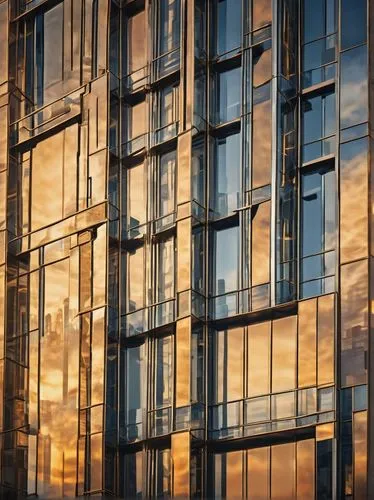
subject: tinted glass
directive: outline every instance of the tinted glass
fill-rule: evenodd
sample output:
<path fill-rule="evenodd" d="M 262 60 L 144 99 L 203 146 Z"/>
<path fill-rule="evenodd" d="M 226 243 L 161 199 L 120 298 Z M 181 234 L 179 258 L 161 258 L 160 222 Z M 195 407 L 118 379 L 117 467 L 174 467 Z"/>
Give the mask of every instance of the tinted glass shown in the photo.
<path fill-rule="evenodd" d="M 217 21 L 217 54 L 223 54 L 240 46 L 241 44 L 241 21 L 242 17 L 241 6 L 241 2 L 237 2 L 237 0 L 217 0 L 216 9 Z"/>
<path fill-rule="evenodd" d="M 217 117 L 219 123 L 228 122 L 237 118 L 240 116 L 241 90 L 241 68 L 239 67 L 218 74 L 218 93 L 217 97 L 218 101 L 217 106 Z"/>
<path fill-rule="evenodd" d="M 356 385 L 366 383 L 367 379 L 367 360 L 368 338 L 368 264 L 367 260 L 364 260 L 341 266 L 341 374 L 343 386 Z"/>
<path fill-rule="evenodd" d="M 367 138 L 357 140 L 341 145 L 340 164 L 340 179 L 341 213 L 340 222 L 341 244 L 341 256 L 342 262 L 346 262 L 366 256 L 368 251 L 368 142 Z"/>
<path fill-rule="evenodd" d="M 240 155 L 240 142 L 241 134 L 237 133 L 221 139 L 217 139 L 216 150 L 215 174 L 214 206 L 217 215 L 224 216 L 236 209 L 239 205 L 240 177 L 241 156 Z"/>
<path fill-rule="evenodd" d="M 361 46 L 342 53 L 341 58 L 341 95 L 340 122 L 341 128 L 345 128 L 367 121 L 368 117 L 368 82 L 367 59 L 367 46 Z"/>
<path fill-rule="evenodd" d="M 367 0 L 341 0 L 341 46 L 342 50 L 365 42 L 367 37 Z"/>
<path fill-rule="evenodd" d="M 215 232 L 215 296 L 238 289 L 238 273 L 239 239 L 239 229 L 238 226 L 218 231 Z"/>

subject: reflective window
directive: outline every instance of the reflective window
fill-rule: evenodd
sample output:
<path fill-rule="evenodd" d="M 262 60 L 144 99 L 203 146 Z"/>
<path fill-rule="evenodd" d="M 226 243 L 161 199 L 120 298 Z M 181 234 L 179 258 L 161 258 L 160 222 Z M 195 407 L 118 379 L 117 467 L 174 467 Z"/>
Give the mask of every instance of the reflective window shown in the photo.
<path fill-rule="evenodd" d="M 368 329 L 368 264 L 367 259 L 353 263 L 344 265 L 341 268 L 341 374 L 342 386 L 359 385 L 367 382 Z"/>
<path fill-rule="evenodd" d="M 306 43 L 318 39 L 335 32 L 336 28 L 336 23 L 335 0 L 304 0 L 304 10 L 303 8 L 304 15 L 303 19 L 304 35 L 304 43 Z"/>
<path fill-rule="evenodd" d="M 341 251 L 341 256 L 342 262 L 348 262 L 366 256 L 368 251 L 368 138 L 364 138 L 358 140 L 346 143 L 341 145 L 340 156 L 340 179 L 341 215 L 340 219 Z"/>
<path fill-rule="evenodd" d="M 329 36 L 306 44 L 303 48 L 303 62 L 302 66 L 303 72 L 303 87 L 308 87 L 322 82 L 327 80 L 334 79 L 336 75 L 336 48 L 337 40 L 336 35 L 331 35 Z"/>
<path fill-rule="evenodd" d="M 216 49 L 218 56 L 241 46 L 242 20 L 242 9 L 241 2 L 237 2 L 237 0 L 216 0 L 215 11 L 216 9 Z"/>
<path fill-rule="evenodd" d="M 234 290 L 238 289 L 238 273 L 239 251 L 239 227 L 235 226 L 227 229 L 218 230 L 214 232 L 214 269 L 213 273 L 214 277 L 214 295 L 221 295 Z"/>
<path fill-rule="evenodd" d="M 127 175 L 127 196 L 125 196 L 125 200 L 127 200 L 127 225 L 128 229 L 137 228 L 146 222 L 146 178 L 145 165 L 142 163 L 125 171 Z M 131 234 L 135 234 L 134 230 Z"/>
<path fill-rule="evenodd" d="M 140 247 L 132 252 L 127 252 L 127 281 L 126 285 L 127 295 L 127 312 L 131 312 L 143 308 L 145 301 L 145 275 L 144 268 L 145 264 L 144 257 L 144 247 Z"/>
<path fill-rule="evenodd" d="M 341 91 L 340 102 L 340 124 L 341 128 L 350 127 L 368 120 L 368 87 L 367 46 L 362 46 L 346 51 L 341 54 L 341 80 L 340 87 Z"/>
<path fill-rule="evenodd" d="M 64 4 L 62 1 L 54 7 L 43 14 L 36 16 L 35 21 L 35 58 L 34 65 L 35 69 L 34 78 L 34 100 L 40 106 L 48 103 L 63 95 L 63 88 L 62 84 L 64 79 L 63 54 L 64 32 L 63 34 Z M 30 60 L 27 65 L 31 73 L 32 63 Z"/>
<path fill-rule="evenodd" d="M 204 400 L 204 361 L 204 331 L 203 327 L 193 327 L 191 341 L 191 402 L 203 402 Z"/>
<path fill-rule="evenodd" d="M 156 142 L 164 141 L 174 137 L 177 132 L 178 110 L 178 87 L 169 86 L 162 89 L 154 95 L 153 122 L 154 129 L 157 133 L 156 138 Z"/>
<path fill-rule="evenodd" d="M 335 254 L 336 211 L 335 206 L 335 171 L 326 167 L 315 170 L 303 172 L 301 180 L 301 253 L 302 257 L 301 266 L 301 286 L 300 295 L 304 297 L 326 293 L 334 290 Z"/>
<path fill-rule="evenodd" d="M 143 451 L 124 455 L 120 457 L 121 471 L 119 474 L 121 481 L 120 487 L 121 495 L 127 498 L 141 498 L 143 491 Z"/>
<path fill-rule="evenodd" d="M 247 482 L 248 494 L 247 498 L 255 500 L 267 500 L 270 496 L 270 447 L 264 447 L 262 448 L 247 450 Z"/>
<path fill-rule="evenodd" d="M 38 143 L 32 151 L 32 171 L 31 202 L 31 229 L 34 230 L 57 221 L 76 211 L 77 207 L 77 163 L 78 141 L 78 126 L 74 125 Z M 100 183 L 97 177 L 92 182 Z M 97 175 L 105 175 L 101 170 Z"/>
<path fill-rule="evenodd" d="M 126 124 L 127 134 L 127 141 L 133 141 L 132 149 L 127 152 L 133 152 L 140 149 L 144 146 L 144 141 L 145 140 L 141 141 L 141 137 L 146 133 L 148 128 L 147 123 L 147 106 L 146 101 L 142 101 L 132 106 L 129 106 L 128 108 Z M 137 143 L 134 143 L 136 139 L 137 139 Z"/>
<path fill-rule="evenodd" d="M 271 79 L 272 75 L 272 61 L 271 40 L 270 40 L 253 48 L 253 86 L 258 87 L 266 82 Z"/>
<path fill-rule="evenodd" d="M 155 491 L 153 496 L 157 498 L 170 498 L 171 496 L 172 467 L 171 462 L 170 450 L 155 450 L 155 456 L 154 454 L 155 462 L 155 470 L 154 474 L 155 480 Z"/>
<path fill-rule="evenodd" d="M 334 295 L 327 295 L 322 297 L 318 298 L 318 368 L 318 385 L 333 383 L 335 376 L 335 370 L 334 355 L 335 349 L 334 345 L 335 333 L 335 320 Z"/>
<path fill-rule="evenodd" d="M 214 478 L 214 490 L 215 494 L 214 497 L 218 499 L 231 498 L 236 498 L 238 499 L 243 498 L 243 451 L 235 451 L 233 452 L 218 454 L 214 455 L 214 468 L 213 472 Z"/>
<path fill-rule="evenodd" d="M 297 317 L 289 317 L 273 321 L 272 346 L 272 392 L 280 392 L 295 388 L 296 380 L 296 360 L 297 354 L 296 350 L 297 334 L 296 330 L 297 326 Z"/>
<path fill-rule="evenodd" d="M 157 32 L 157 39 L 159 43 L 159 54 L 165 54 L 179 46 L 180 28 L 180 0 L 159 0 L 158 10 L 159 20 L 159 29 Z"/>
<path fill-rule="evenodd" d="M 269 322 L 259 324 L 248 327 L 248 396 L 251 397 L 263 394 L 266 394 L 270 392 L 270 360 L 271 336 L 271 323 Z"/>
<path fill-rule="evenodd" d="M 198 228 L 193 230 L 192 237 L 192 270 L 193 276 L 192 285 L 193 289 L 202 293 L 204 292 L 205 268 L 205 230 L 202 228 Z"/>
<path fill-rule="evenodd" d="M 341 49 L 343 50 L 365 42 L 367 37 L 367 0 L 341 0 Z"/>
<path fill-rule="evenodd" d="M 298 346 L 298 386 L 301 387 L 305 386 L 316 385 L 316 369 L 317 365 L 316 354 L 317 330 L 317 302 L 315 298 L 314 300 L 303 301 L 299 303 Z"/>
<path fill-rule="evenodd" d="M 271 23 L 272 19 L 272 0 L 253 0 L 253 16 L 252 29 L 254 30 Z"/>
<path fill-rule="evenodd" d="M 173 371 L 172 361 L 174 353 L 173 352 L 173 346 L 172 337 L 164 337 L 155 340 L 155 372 L 154 377 L 155 399 L 154 403 L 156 408 L 172 404 L 172 391 Z"/>
<path fill-rule="evenodd" d="M 212 332 L 211 366 L 212 372 L 212 378 L 211 393 L 212 403 L 231 401 L 243 398 L 243 368 L 244 358 L 243 354 L 244 342 L 243 328 L 241 328 Z"/>
<path fill-rule="evenodd" d="M 205 208 L 205 175 L 206 177 L 205 164 L 206 159 L 205 150 L 205 144 L 199 141 L 195 141 L 192 146 L 191 173 L 192 195 L 192 199 L 196 201 Z"/>
<path fill-rule="evenodd" d="M 271 154 L 272 120 L 271 93 L 271 89 L 270 82 L 254 90 L 253 95 L 253 125 L 252 148 L 252 189 L 270 184 L 271 180 Z"/>
<path fill-rule="evenodd" d="M 240 149 L 241 136 L 239 132 L 228 137 L 216 139 L 215 151 L 216 159 L 214 163 L 214 168 L 213 197 L 214 209 L 217 215 L 222 217 L 227 215 L 239 207 L 240 179 L 241 156 Z"/>
<path fill-rule="evenodd" d="M 146 65 L 146 39 L 147 41 L 146 32 L 146 15 L 144 10 L 143 10 L 128 18 L 127 23 L 127 74 L 130 74 L 142 68 Z"/>
<path fill-rule="evenodd" d="M 335 153 L 335 139 L 334 137 L 336 126 L 335 118 L 336 114 L 335 93 L 320 95 L 303 101 L 302 106 L 302 120 L 303 164 L 319 157 Z"/>
<path fill-rule="evenodd" d="M 154 32 L 154 45 L 157 50 L 156 56 L 157 58 L 157 66 L 158 70 L 157 77 L 177 69 L 179 61 L 180 27 L 180 0 L 159 0 L 154 4 L 156 7 L 155 11 L 156 23 L 156 28 Z"/>
<path fill-rule="evenodd" d="M 366 411 L 354 413 L 353 422 L 354 450 L 354 498 L 359 499 L 363 499 L 367 498 L 367 473 L 368 451 L 367 447 L 368 443 L 368 420 Z"/>
<path fill-rule="evenodd" d="M 125 405 L 126 411 L 127 439 L 133 441 L 131 440 L 142 438 L 141 431 L 141 427 L 136 425 L 142 423 L 142 416 L 145 400 L 145 378 L 144 365 L 145 359 L 144 355 L 145 349 L 144 345 L 126 349 L 126 376 L 125 380 L 126 388 L 126 396 Z"/>
<path fill-rule="evenodd" d="M 336 50 L 337 38 L 335 33 L 336 29 L 336 11 L 335 0 L 318 0 L 315 2 L 312 0 L 304 0 L 304 32 L 303 34 L 304 44 L 302 52 L 303 87 L 311 86 L 327 80 L 335 78 L 336 68 Z"/>
<path fill-rule="evenodd" d="M 295 471 L 295 443 L 290 443 L 271 447 L 271 498 L 274 500 L 288 500 L 295 497 Z"/>
<path fill-rule="evenodd" d="M 217 73 L 216 110 L 216 123 L 225 123 L 236 119 L 240 117 L 241 109 L 241 67 L 228 70 Z"/>
<path fill-rule="evenodd" d="M 252 220 L 252 271 L 251 269 L 252 286 L 254 286 L 266 283 L 270 281 L 270 209 L 270 202 L 266 202 L 252 208 L 251 212 Z"/>
<path fill-rule="evenodd" d="M 159 302 L 174 297 L 174 252 L 175 254 L 174 245 L 174 240 L 172 237 L 171 239 L 160 241 L 157 246 L 157 288 L 156 301 Z"/>
<path fill-rule="evenodd" d="M 296 460 L 297 466 L 297 498 L 305 500 L 315 500 L 315 444 L 314 439 L 307 439 L 309 440 L 299 441 L 296 446 L 296 450 L 297 456 Z"/>
<path fill-rule="evenodd" d="M 158 210 L 157 214 L 159 218 L 174 212 L 175 208 L 175 183 L 176 161 L 176 151 L 171 152 L 163 155 L 159 158 L 158 172 L 157 193 L 159 197 L 158 204 Z"/>

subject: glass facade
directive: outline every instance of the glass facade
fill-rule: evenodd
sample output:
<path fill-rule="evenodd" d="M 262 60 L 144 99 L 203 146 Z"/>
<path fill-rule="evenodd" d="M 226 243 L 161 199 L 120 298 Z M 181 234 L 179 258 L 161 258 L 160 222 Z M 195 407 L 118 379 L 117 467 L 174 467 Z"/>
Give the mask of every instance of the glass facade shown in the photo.
<path fill-rule="evenodd" d="M 374 254 L 372 194 L 374 185 L 372 87 L 369 83 L 374 59 L 373 2 L 361 0 L 0 0 L 0 498 L 56 498 L 92 496 L 103 498 L 217 498 L 259 500 L 359 500 L 374 498 L 374 438 L 370 426 L 373 404 L 372 275 Z"/>

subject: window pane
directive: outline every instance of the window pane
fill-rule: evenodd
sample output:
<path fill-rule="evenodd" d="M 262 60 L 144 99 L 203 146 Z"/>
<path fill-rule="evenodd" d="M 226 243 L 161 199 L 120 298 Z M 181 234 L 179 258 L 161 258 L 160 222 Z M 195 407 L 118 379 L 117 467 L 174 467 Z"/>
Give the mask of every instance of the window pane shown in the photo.
<path fill-rule="evenodd" d="M 367 24 L 367 0 L 341 0 L 341 49 L 343 50 L 362 43 L 366 42 Z"/>
<path fill-rule="evenodd" d="M 155 381 L 155 403 L 156 407 L 160 407 L 171 404 L 172 398 L 172 382 L 173 378 L 172 365 L 173 354 L 172 341 L 172 337 L 165 337 L 156 340 Z"/>
<path fill-rule="evenodd" d="M 247 474 L 248 490 L 248 498 L 251 500 L 267 500 L 270 496 L 269 486 L 270 464 L 270 447 L 264 447 L 262 448 L 248 450 L 247 454 L 248 458 Z"/>
<path fill-rule="evenodd" d="M 335 234 L 336 230 L 335 213 L 335 174 L 334 170 L 323 169 L 308 171 L 302 174 L 302 199 L 301 203 L 302 219 L 302 256 L 311 255 L 331 249 L 335 247 Z"/>
<path fill-rule="evenodd" d="M 231 228 L 220 230 L 215 232 L 215 271 L 214 294 L 219 295 L 238 289 L 238 267 L 239 245 L 239 227 L 236 226 Z"/>
<path fill-rule="evenodd" d="M 174 98 L 174 93 L 175 91 L 173 87 L 167 87 L 161 91 L 160 96 L 159 108 L 158 112 L 160 116 L 160 120 L 158 124 L 157 123 L 157 128 L 163 128 L 170 124 L 171 124 L 175 121 Z"/>
<path fill-rule="evenodd" d="M 175 401 L 176 407 L 181 407 L 189 405 L 191 400 L 191 380 L 190 376 L 191 370 L 190 371 L 191 348 L 191 323 L 189 318 L 184 318 L 176 323 L 176 335 L 175 339 L 176 345 L 176 382 Z"/>
<path fill-rule="evenodd" d="M 335 319 L 334 298 L 333 294 L 318 298 L 318 385 L 330 383 L 334 382 L 334 361 Z"/>
<path fill-rule="evenodd" d="M 284 444 L 271 447 L 271 496 L 272 500 L 290 500 L 295 497 L 295 443 L 290 443 L 288 444 Z"/>
<path fill-rule="evenodd" d="M 218 83 L 217 108 L 217 117 L 219 123 L 228 122 L 239 117 L 241 112 L 241 67 L 218 73 L 217 77 Z"/>
<path fill-rule="evenodd" d="M 37 144 L 32 153 L 32 192 L 31 211 L 32 230 L 45 226 L 62 218 L 63 214 L 63 144 L 64 132 L 59 133 Z M 44 168 L 48 164 L 48 169 Z M 48 205 L 48 210 L 44 209 Z"/>
<path fill-rule="evenodd" d="M 354 496 L 355 500 L 365 500 L 367 497 L 367 456 L 368 452 L 367 447 L 367 435 L 368 431 L 367 426 L 367 412 L 365 411 L 354 413 L 353 431 L 354 443 Z"/>
<path fill-rule="evenodd" d="M 125 498 L 141 498 L 143 489 L 142 485 L 143 483 L 143 451 L 138 452 L 124 455 L 123 459 L 124 467 L 124 471 L 122 470 L 119 475 L 123 482 L 121 485 L 123 489 L 123 494 Z"/>
<path fill-rule="evenodd" d="M 145 375 L 144 370 L 144 346 L 139 346 L 126 350 L 126 424 L 134 424 L 142 422 L 142 410 L 144 406 Z"/>
<path fill-rule="evenodd" d="M 128 130 L 128 135 L 127 140 L 132 140 L 142 135 L 146 132 L 147 128 L 147 110 L 146 103 L 147 102 L 143 101 L 139 103 L 129 107 L 128 110 L 128 118 L 127 122 Z"/>
<path fill-rule="evenodd" d="M 255 48 L 259 51 L 257 57 L 254 53 L 254 57 L 253 64 L 254 64 L 253 71 L 253 86 L 258 87 L 266 82 L 271 79 L 272 75 L 272 59 L 271 42 L 269 41 Z"/>
<path fill-rule="evenodd" d="M 307 439 L 309 440 L 299 441 L 296 446 L 297 454 L 297 498 L 300 500 L 315 500 L 315 443 L 314 439 Z"/>
<path fill-rule="evenodd" d="M 266 394 L 270 392 L 270 335 L 270 322 L 266 322 L 248 327 L 248 396 L 251 397 L 263 394 Z"/>
<path fill-rule="evenodd" d="M 143 10 L 128 19 L 127 25 L 128 47 L 128 68 L 127 73 L 129 74 L 145 66 L 146 62 L 146 20 L 145 11 Z"/>
<path fill-rule="evenodd" d="M 179 16 L 180 18 L 179 9 L 179 0 L 159 0 L 160 29 L 155 38 L 159 40 L 160 46 L 160 55 L 168 52 L 173 49 L 177 48 L 179 45 Z"/>
<path fill-rule="evenodd" d="M 63 90 L 61 84 L 63 77 L 63 20 L 64 18 L 63 13 L 64 3 L 62 2 L 44 14 L 44 35 L 43 46 L 44 50 L 43 69 L 44 74 L 43 81 L 44 96 L 43 103 L 45 104 L 56 99 L 61 95 Z"/>
<path fill-rule="evenodd" d="M 257 88 L 253 96 L 254 101 L 253 112 L 252 168 L 252 189 L 269 184 L 271 181 L 271 153 L 272 113 L 270 93 L 270 83 Z"/>
<path fill-rule="evenodd" d="M 155 481 L 155 498 L 170 498 L 171 494 L 171 461 L 170 450 L 156 450 L 155 455 L 156 460 Z"/>
<path fill-rule="evenodd" d="M 252 25 L 253 30 L 260 28 L 260 27 L 271 23 L 272 19 L 272 0 L 253 0 L 253 27 Z"/>
<path fill-rule="evenodd" d="M 316 384 L 316 340 L 317 333 L 316 331 L 317 301 L 314 299 L 307 301 L 299 302 L 299 327 L 298 364 L 298 386 L 303 387 Z"/>
<path fill-rule="evenodd" d="M 272 369 L 272 392 L 279 392 L 295 388 L 296 378 L 296 333 L 297 317 L 290 317 L 273 321 L 273 331 L 272 360 L 273 364 Z"/>
<path fill-rule="evenodd" d="M 267 283 L 270 279 L 270 207 L 270 201 L 259 205 L 256 212 L 254 208 L 252 211 L 252 286 Z"/>
<path fill-rule="evenodd" d="M 357 385 L 367 382 L 368 319 L 368 264 L 367 259 L 342 266 L 341 272 L 341 374 L 342 386 Z"/>
<path fill-rule="evenodd" d="M 158 189 L 159 187 L 159 207 L 158 216 L 161 217 L 174 212 L 175 208 L 175 180 L 176 158 L 176 152 L 175 151 L 162 155 L 160 159 L 159 170 Z"/>
<path fill-rule="evenodd" d="M 227 453 L 217 454 L 214 455 L 214 498 L 218 499 L 227 498 L 239 499 L 243 498 L 243 451 L 236 451 Z"/>
<path fill-rule="evenodd" d="M 242 17 L 241 2 L 237 2 L 237 0 L 217 0 L 216 10 L 217 12 L 217 41 L 216 39 L 217 47 L 217 54 L 223 54 L 232 50 L 240 46 L 241 44 L 241 34 L 242 28 L 241 23 Z"/>
<path fill-rule="evenodd" d="M 341 197 L 341 212 L 340 223 L 341 245 L 341 256 L 342 262 L 346 262 L 366 256 L 368 251 L 368 151 L 368 140 L 364 138 L 359 140 L 343 144 L 341 147 L 340 163 Z"/>
<path fill-rule="evenodd" d="M 172 461 L 173 483 L 173 496 L 177 498 L 190 498 L 190 492 L 190 434 L 188 431 L 183 433 L 173 434 L 171 439 L 172 447 Z"/>
<path fill-rule="evenodd" d="M 170 239 L 165 241 L 160 242 L 158 246 L 158 286 L 157 301 L 162 301 L 174 297 L 174 239 Z"/>
<path fill-rule="evenodd" d="M 304 17 L 303 21 L 304 31 L 304 43 L 320 38 L 325 35 L 325 0 L 304 0 Z"/>
<path fill-rule="evenodd" d="M 341 58 L 341 83 L 340 124 L 341 128 L 349 127 L 368 120 L 368 82 L 367 59 L 367 46 L 361 46 L 342 53 Z"/>
<path fill-rule="evenodd" d="M 229 136 L 225 138 L 217 139 L 216 146 L 216 157 L 214 177 L 214 209 L 220 217 L 228 214 L 239 207 L 240 173 L 241 162 L 240 147 L 240 133 Z"/>
<path fill-rule="evenodd" d="M 205 267 L 205 232 L 203 228 L 198 228 L 193 230 L 192 237 L 192 245 L 193 249 L 192 260 L 192 268 L 193 278 L 192 285 L 193 289 L 200 292 L 204 292 L 204 281 L 205 275 L 204 271 Z"/>
<path fill-rule="evenodd" d="M 213 365 L 214 387 L 213 402 L 222 402 L 231 401 L 243 398 L 243 357 L 244 337 L 242 328 L 219 331 L 213 333 L 213 348 L 211 352 Z"/>
<path fill-rule="evenodd" d="M 134 251 L 127 254 L 127 312 L 131 312 L 140 309 L 144 306 L 144 299 L 145 281 L 144 283 L 145 274 L 144 265 L 145 267 L 144 256 L 144 247 L 140 247 Z"/>
<path fill-rule="evenodd" d="M 146 189 L 145 168 L 143 163 L 127 170 L 127 188 L 128 194 L 127 198 L 128 212 L 128 224 L 129 228 L 137 227 L 146 222 Z"/>

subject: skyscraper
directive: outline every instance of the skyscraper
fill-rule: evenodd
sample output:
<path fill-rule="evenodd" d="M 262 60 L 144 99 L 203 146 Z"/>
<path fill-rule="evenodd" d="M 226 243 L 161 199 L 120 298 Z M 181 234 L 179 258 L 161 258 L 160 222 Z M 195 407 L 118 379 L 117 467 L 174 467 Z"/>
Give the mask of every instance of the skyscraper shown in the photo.
<path fill-rule="evenodd" d="M 361 0 L 0 0 L 0 482 L 2 499 L 34 495 L 47 499 L 102 494 L 119 498 L 221 498 L 257 500 L 374 499 L 374 426 L 368 426 L 374 396 L 372 322 L 373 292 L 370 282 L 374 254 L 372 138 L 374 93 L 372 82 L 374 1 Z"/>

